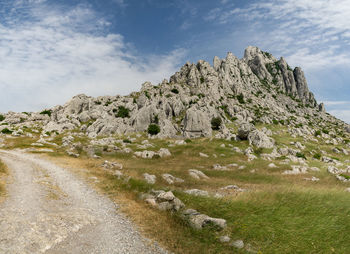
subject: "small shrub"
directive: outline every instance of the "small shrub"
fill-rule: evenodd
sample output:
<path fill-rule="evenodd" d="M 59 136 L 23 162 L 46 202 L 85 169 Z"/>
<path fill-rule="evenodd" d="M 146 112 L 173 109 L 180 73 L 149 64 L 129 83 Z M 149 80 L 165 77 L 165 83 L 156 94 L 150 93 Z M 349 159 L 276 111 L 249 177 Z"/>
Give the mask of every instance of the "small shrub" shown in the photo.
<path fill-rule="evenodd" d="M 322 132 L 326 134 L 329 134 L 329 131 L 326 129 L 322 129 Z"/>
<path fill-rule="evenodd" d="M 147 130 L 150 135 L 157 135 L 160 131 L 160 127 L 156 124 L 150 124 L 148 128 L 148 130 Z"/>
<path fill-rule="evenodd" d="M 118 111 L 116 115 L 116 117 L 124 118 L 128 118 L 129 116 L 129 111 L 130 111 L 129 109 L 124 107 L 125 106 L 118 106 Z M 114 113 L 114 110 L 113 111 Z"/>
<path fill-rule="evenodd" d="M 13 131 L 12 131 L 7 128 L 3 128 L 5 129 L 1 130 L 1 133 L 6 134 L 12 134 Z"/>
<path fill-rule="evenodd" d="M 126 143 L 133 143 L 128 139 L 124 139 L 123 142 Z"/>
<path fill-rule="evenodd" d="M 278 125 L 279 121 L 278 123 L 278 120 L 274 119 L 272 120 L 273 124 Z"/>
<path fill-rule="evenodd" d="M 284 120 L 280 120 L 279 122 L 282 126 L 283 124 L 284 126 L 285 122 Z"/>
<path fill-rule="evenodd" d="M 6 119 L 5 118 L 3 115 L 0 115 L 0 122 Z"/>
<path fill-rule="evenodd" d="M 237 99 L 240 104 L 244 104 L 245 103 L 243 94 L 242 93 L 238 95 L 237 95 L 236 99 L 237 97 Z"/>
<path fill-rule="evenodd" d="M 179 93 L 178 89 L 175 88 L 171 89 L 171 91 L 172 93 L 177 94 Z"/>
<path fill-rule="evenodd" d="M 95 101 L 96 106 L 97 105 L 101 105 L 103 103 L 100 101 Z"/>
<path fill-rule="evenodd" d="M 159 119 L 158 115 L 155 115 L 153 119 L 152 123 L 157 124 L 159 124 Z"/>
<path fill-rule="evenodd" d="M 205 80 L 204 77 L 201 77 L 200 80 L 201 83 L 204 83 Z"/>
<path fill-rule="evenodd" d="M 318 160 L 321 159 L 321 154 L 319 153 L 317 153 L 313 155 L 313 158 L 318 159 Z"/>
<path fill-rule="evenodd" d="M 213 119 L 212 117 L 211 123 L 212 129 L 215 130 L 219 130 L 222 123 L 222 119 L 219 117 L 214 117 Z"/>
<path fill-rule="evenodd" d="M 49 115 L 47 116 L 51 117 L 52 111 L 50 110 L 44 110 L 41 112 L 39 113 L 43 115 Z"/>
<path fill-rule="evenodd" d="M 350 179 L 350 176 L 345 174 L 340 174 L 340 176 L 341 176 L 348 180 Z"/>
<path fill-rule="evenodd" d="M 192 140 L 190 139 L 185 139 L 185 142 L 188 143 L 192 143 Z"/>
<path fill-rule="evenodd" d="M 297 152 L 296 155 L 296 157 L 305 159 L 306 161 L 306 156 L 302 153 L 301 152 Z"/>
<path fill-rule="evenodd" d="M 316 130 L 318 131 L 315 131 L 314 136 L 316 137 L 321 135 L 321 131 L 320 130 Z"/>

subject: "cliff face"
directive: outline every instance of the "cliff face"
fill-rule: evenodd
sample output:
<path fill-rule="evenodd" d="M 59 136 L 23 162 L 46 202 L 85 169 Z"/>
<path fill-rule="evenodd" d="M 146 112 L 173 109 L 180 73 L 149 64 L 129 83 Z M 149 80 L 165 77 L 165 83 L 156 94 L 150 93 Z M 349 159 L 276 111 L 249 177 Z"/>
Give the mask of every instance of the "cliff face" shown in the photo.
<path fill-rule="evenodd" d="M 268 53 L 262 51 L 256 47 L 248 47 L 245 51 L 243 59 L 239 59 L 229 52 L 225 59 L 214 58 L 213 65 L 201 60 L 196 63 L 187 63 L 168 80 L 164 80 L 161 84 L 154 86 L 148 82 L 144 83 L 141 90 L 126 96 L 105 96 L 94 98 L 84 95 L 78 95 L 63 106 L 58 106 L 40 113 L 22 114 L 8 113 L 4 122 L 19 123 L 24 122 L 43 122 L 43 133 L 50 132 L 61 132 L 65 130 L 78 129 L 90 137 L 95 137 L 99 135 L 122 134 L 144 131 L 153 123 L 160 127 L 159 137 L 169 137 L 180 136 L 189 137 L 212 136 L 211 122 L 213 118 L 220 118 L 223 123 L 220 128 L 219 132 L 222 137 L 230 138 L 231 133 L 225 126 L 231 122 L 271 123 L 276 121 L 293 126 L 303 124 L 330 122 L 338 122 L 345 127 L 344 123 L 325 113 L 323 105 L 318 105 L 313 95 L 309 90 L 303 71 L 298 66 L 293 70 L 289 67 L 284 58 L 278 60 Z"/>

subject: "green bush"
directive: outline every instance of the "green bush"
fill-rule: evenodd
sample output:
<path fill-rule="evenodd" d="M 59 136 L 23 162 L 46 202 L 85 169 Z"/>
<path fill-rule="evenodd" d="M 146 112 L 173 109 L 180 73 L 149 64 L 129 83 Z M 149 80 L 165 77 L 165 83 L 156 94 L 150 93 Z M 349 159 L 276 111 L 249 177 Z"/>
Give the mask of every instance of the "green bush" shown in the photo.
<path fill-rule="evenodd" d="M 318 159 L 318 160 L 321 159 L 321 154 L 317 153 L 313 155 L 313 158 Z"/>
<path fill-rule="evenodd" d="M 116 115 L 114 116 L 122 118 L 128 118 L 129 116 L 129 111 L 131 111 L 123 106 L 118 106 L 118 110 Z M 114 110 L 113 111 L 114 113 Z"/>
<path fill-rule="evenodd" d="M 3 115 L 0 115 L 0 122 L 6 119 L 5 118 Z"/>
<path fill-rule="evenodd" d="M 43 115 L 49 115 L 47 116 L 51 117 L 52 111 L 50 110 L 44 110 L 41 112 L 39 113 Z"/>
<path fill-rule="evenodd" d="M 13 131 L 12 131 L 7 128 L 3 128 L 5 129 L 1 130 L 1 133 L 6 134 L 12 134 Z"/>
<path fill-rule="evenodd" d="M 178 89 L 175 88 L 171 89 L 171 91 L 172 93 L 177 94 L 179 93 Z"/>
<path fill-rule="evenodd" d="M 321 135 L 321 131 L 320 130 L 316 130 L 318 131 L 315 131 L 314 136 L 316 137 Z"/>
<path fill-rule="evenodd" d="M 205 80 L 204 77 L 201 77 L 200 80 L 201 83 L 204 83 Z"/>
<path fill-rule="evenodd" d="M 237 99 L 240 104 L 244 104 L 245 103 L 243 94 L 242 93 L 238 95 L 237 95 L 236 99 L 237 97 Z"/>
<path fill-rule="evenodd" d="M 147 130 L 150 135 L 157 135 L 160 131 L 160 127 L 156 124 L 150 124 L 148 128 L 148 130 Z"/>
<path fill-rule="evenodd" d="M 219 130 L 222 123 L 222 119 L 219 117 L 215 117 L 213 118 L 212 118 L 211 122 L 211 126 L 213 130 Z"/>
<path fill-rule="evenodd" d="M 273 124 L 278 125 L 279 121 L 278 123 L 278 120 L 274 119 L 272 120 Z"/>
<path fill-rule="evenodd" d="M 299 152 L 297 152 L 296 155 L 296 157 L 306 159 L 306 157 L 303 153 Z"/>
<path fill-rule="evenodd" d="M 322 129 L 322 132 L 326 134 L 329 134 L 329 131 L 326 129 Z"/>
<path fill-rule="evenodd" d="M 126 143 L 133 143 L 128 139 L 124 139 L 123 142 Z"/>

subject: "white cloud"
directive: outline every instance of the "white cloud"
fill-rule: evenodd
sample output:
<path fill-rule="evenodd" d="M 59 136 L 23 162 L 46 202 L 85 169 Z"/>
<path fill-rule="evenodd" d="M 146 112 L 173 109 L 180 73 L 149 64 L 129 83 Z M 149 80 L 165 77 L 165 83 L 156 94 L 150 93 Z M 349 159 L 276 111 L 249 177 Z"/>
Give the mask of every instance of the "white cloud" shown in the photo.
<path fill-rule="evenodd" d="M 341 119 L 347 123 L 350 124 L 350 110 L 346 109 L 342 110 L 330 110 L 329 113 L 335 116 L 340 119 Z"/>
<path fill-rule="evenodd" d="M 321 69 L 325 67 L 344 65 L 350 65 L 350 53 L 349 42 L 344 40 L 344 38 L 350 39 L 350 5 L 348 0 L 270 0 L 266 1 L 257 1 L 244 7 L 228 9 L 214 9 L 206 19 L 211 21 L 215 19 L 218 23 L 225 24 L 235 23 L 238 20 L 247 22 L 249 26 L 245 26 L 245 33 L 250 33 L 252 38 L 256 38 L 256 42 L 262 47 L 268 50 L 272 50 L 277 53 L 284 56 L 293 64 L 300 65 L 307 70 L 316 69 Z"/>
<path fill-rule="evenodd" d="M 350 101 L 323 101 L 323 102 L 326 106 L 330 106 L 345 105 L 349 105 L 350 107 Z"/>
<path fill-rule="evenodd" d="M 29 8 L 24 2 L 26 15 L 30 15 L 29 19 L 7 24 L 0 24 L 0 59 L 1 63 L 0 74 L 0 88 L 1 94 L 0 111 L 14 110 L 19 111 L 39 110 L 44 107 L 63 103 L 71 97 L 79 93 L 84 93 L 95 96 L 104 95 L 126 94 L 134 90 L 138 90 L 142 83 L 147 80 L 156 83 L 173 74 L 187 51 L 181 49 L 175 50 L 166 55 L 157 55 L 142 57 L 130 50 L 122 35 L 103 32 L 107 23 L 86 6 L 78 6 L 68 11 L 57 8 L 53 9 L 36 1 L 37 5 Z"/>

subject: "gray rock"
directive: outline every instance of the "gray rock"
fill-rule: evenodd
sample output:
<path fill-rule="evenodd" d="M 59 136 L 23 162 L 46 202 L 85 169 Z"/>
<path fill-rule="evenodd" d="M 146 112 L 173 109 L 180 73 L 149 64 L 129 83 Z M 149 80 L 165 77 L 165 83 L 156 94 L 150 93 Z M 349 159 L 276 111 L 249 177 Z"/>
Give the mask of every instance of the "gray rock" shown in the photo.
<path fill-rule="evenodd" d="M 201 171 L 195 169 L 191 169 L 189 170 L 188 171 L 190 176 L 194 178 L 199 180 L 202 179 L 209 179 L 209 177 L 207 176 Z"/>
<path fill-rule="evenodd" d="M 210 121 L 207 115 L 203 112 L 199 110 L 192 108 L 191 108 L 186 111 L 186 114 L 184 120 L 184 136 L 190 138 L 203 137 L 207 137 L 211 136 L 212 132 Z"/>
<path fill-rule="evenodd" d="M 180 183 L 184 182 L 184 180 L 180 178 L 175 177 L 170 174 L 162 174 L 162 178 L 169 184 Z"/>
<path fill-rule="evenodd" d="M 244 244 L 243 240 L 236 240 L 232 242 L 231 245 L 239 249 L 240 249 L 244 248 Z"/>
<path fill-rule="evenodd" d="M 231 238 L 228 236 L 221 236 L 219 239 L 220 242 L 222 243 L 226 243 L 230 242 Z"/>
<path fill-rule="evenodd" d="M 238 130 L 238 137 L 242 140 L 246 140 L 248 137 L 249 133 L 255 130 L 256 130 L 255 126 L 249 123 L 245 123 L 241 124 Z"/>
<path fill-rule="evenodd" d="M 143 175 L 145 180 L 146 180 L 147 183 L 151 184 L 155 184 L 156 180 L 156 176 L 155 175 L 147 174 L 149 173 L 144 173 Z"/>
<path fill-rule="evenodd" d="M 274 146 L 274 140 L 266 135 L 266 134 L 258 130 L 253 130 L 255 131 L 250 132 L 248 136 L 249 144 L 254 146 L 258 148 L 273 148 Z"/>
<path fill-rule="evenodd" d="M 206 191 L 201 190 L 197 189 L 192 189 L 184 191 L 185 193 L 196 196 L 203 196 L 208 197 L 209 195 L 210 194 Z"/>

